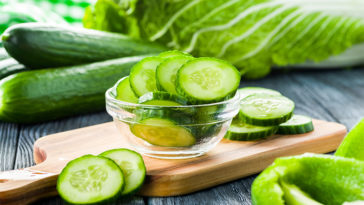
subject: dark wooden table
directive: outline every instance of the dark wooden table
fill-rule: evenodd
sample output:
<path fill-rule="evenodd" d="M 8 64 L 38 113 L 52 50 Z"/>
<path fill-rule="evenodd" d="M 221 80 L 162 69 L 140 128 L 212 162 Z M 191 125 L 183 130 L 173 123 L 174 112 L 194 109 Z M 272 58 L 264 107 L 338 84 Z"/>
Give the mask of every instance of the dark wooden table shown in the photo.
<path fill-rule="evenodd" d="M 276 89 L 295 101 L 296 105 L 296 113 L 308 115 L 314 118 L 342 123 L 350 129 L 354 125 L 364 116 L 364 69 L 356 69 L 352 70 L 316 70 L 288 72 L 275 72 L 265 79 L 254 81 L 242 81 L 242 86 L 259 86 Z M 22 125 L 6 123 L 0 123 L 0 171 L 27 167 L 33 165 L 32 149 L 34 141 L 40 137 L 54 133 L 101 123 L 112 120 L 105 111 L 100 113 L 92 114 L 65 119 L 46 123 L 31 125 Z M 164 204 L 242 204 L 246 205 L 251 204 L 250 199 L 250 188 L 255 176 L 251 176 L 245 178 L 191 194 L 183 196 L 159 198 L 160 197 L 134 197 L 130 199 L 122 199 L 114 204 L 151 204 L 155 205 Z M 60 197 L 54 197 L 37 202 L 34 204 L 62 204 Z"/>

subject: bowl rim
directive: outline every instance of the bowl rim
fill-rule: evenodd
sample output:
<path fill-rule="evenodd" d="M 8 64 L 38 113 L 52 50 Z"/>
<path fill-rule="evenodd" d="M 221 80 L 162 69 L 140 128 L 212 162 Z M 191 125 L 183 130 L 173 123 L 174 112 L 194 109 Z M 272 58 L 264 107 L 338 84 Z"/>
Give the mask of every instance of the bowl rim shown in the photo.
<path fill-rule="evenodd" d="M 134 107 L 149 108 L 162 108 L 166 109 L 181 108 L 187 108 L 206 107 L 220 105 L 228 104 L 230 103 L 239 102 L 240 100 L 240 96 L 238 90 L 235 94 L 234 97 L 230 98 L 230 99 L 218 102 L 210 103 L 206 104 L 190 105 L 170 106 L 151 105 L 139 104 L 132 103 L 119 100 L 118 100 L 112 96 L 112 92 L 116 89 L 116 85 L 118 85 L 118 82 L 125 78 L 125 77 L 121 79 L 115 84 L 115 85 L 108 89 L 105 93 L 106 102 L 110 101 L 119 105 L 130 106 Z"/>

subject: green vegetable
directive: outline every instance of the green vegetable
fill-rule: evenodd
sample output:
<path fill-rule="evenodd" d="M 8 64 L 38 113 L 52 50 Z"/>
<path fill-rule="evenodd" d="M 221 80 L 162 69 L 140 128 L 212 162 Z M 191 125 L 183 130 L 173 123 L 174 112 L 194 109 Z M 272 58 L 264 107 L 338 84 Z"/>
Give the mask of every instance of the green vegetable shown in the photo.
<path fill-rule="evenodd" d="M 100 156 L 106 157 L 113 160 L 119 166 L 123 173 L 125 180 L 125 186 L 122 192 L 122 195 L 130 195 L 136 193 L 142 186 L 145 179 L 146 173 L 146 168 L 142 156 L 138 153 L 134 151 L 127 149 L 115 149 L 106 151 L 100 154 Z"/>
<path fill-rule="evenodd" d="M 282 95 L 281 93 L 275 90 L 259 87 L 246 87 L 238 89 L 239 94 L 241 99 L 243 99 L 251 95 L 255 94 L 259 94 L 264 93 L 262 94 L 277 95 Z"/>
<path fill-rule="evenodd" d="M 117 96 L 116 94 L 116 99 L 127 102 L 134 103 L 138 103 L 138 99 L 133 91 L 130 86 L 129 79 L 129 77 L 125 77 L 120 80 L 119 80 L 117 84 L 116 90 Z"/>
<path fill-rule="evenodd" d="M 176 84 L 177 93 L 189 99 L 193 103 L 208 103 L 222 101 L 230 98 L 234 96 L 238 87 L 240 83 L 240 76 L 238 71 L 235 67 L 228 63 L 224 61 L 218 59 L 210 58 L 204 58 L 192 59 L 186 63 L 178 70 Z"/>
<path fill-rule="evenodd" d="M 109 24 L 120 26 L 118 32 L 145 39 L 159 42 L 171 48 L 189 52 L 195 56 L 209 56 L 221 58 L 228 61 L 238 67 L 243 75 L 248 78 L 258 78 L 267 75 L 273 65 L 281 66 L 302 63 L 308 61 L 319 62 L 341 53 L 353 45 L 364 43 L 364 17 L 363 13 L 364 1 L 360 0 L 334 0 L 330 1 L 322 0 L 310 0 L 306 1 L 298 0 L 285 1 L 275 0 L 258 0 L 254 1 L 240 0 L 216 0 L 212 1 L 196 0 L 141 0 L 125 1 L 99 0 L 95 9 L 86 13 L 84 23 L 85 27 L 111 31 Z M 358 52 L 353 55 L 363 59 L 363 52 Z M 106 16 L 109 11 L 112 15 Z"/>
<path fill-rule="evenodd" d="M 82 64 L 129 56 L 143 55 L 144 54 L 158 53 L 165 50 L 165 48 L 153 43 L 133 39 L 123 35 L 97 31 L 93 30 L 74 27 L 67 27 L 49 24 L 30 23 L 13 26 L 6 30 L 2 36 L 3 44 L 8 53 L 18 61 L 30 68 L 46 68 Z"/>
<path fill-rule="evenodd" d="M 185 98 L 184 97 L 169 93 L 160 91 L 158 92 L 151 92 L 147 93 L 140 97 L 138 103 L 148 105 L 171 106 L 177 106 L 186 105 L 188 104 L 188 100 Z"/>
<path fill-rule="evenodd" d="M 0 119 L 6 121 L 24 123 L 31 123 L 40 122 L 83 113 L 105 109 L 105 100 L 104 95 L 106 90 L 114 84 L 120 78 L 128 75 L 132 66 L 141 60 L 145 56 L 139 56 L 135 57 L 130 57 L 83 65 L 68 67 L 48 69 L 34 70 L 14 74 L 0 81 Z"/>
<path fill-rule="evenodd" d="M 340 156 L 344 157 L 353 158 L 364 161 L 364 119 L 362 119 L 348 134 L 343 141 L 337 150 L 335 154 L 336 156 Z"/>
<path fill-rule="evenodd" d="M 59 175 L 57 182 L 57 190 L 63 200 L 70 204 L 98 204 L 104 202 L 108 202 L 119 197 L 124 187 L 125 183 L 124 176 L 118 165 L 114 163 L 111 159 L 104 157 L 89 155 L 84 156 L 76 159 L 69 162 Z"/>
<path fill-rule="evenodd" d="M 28 69 L 25 68 L 24 65 L 20 64 L 15 60 L 13 58 L 9 57 L 9 58 L 1 60 L 0 61 L 0 79 L 2 79 L 12 74 L 28 70 Z"/>
<path fill-rule="evenodd" d="M 363 175 L 364 171 L 364 161 L 341 157 L 328 155 L 314 154 L 305 154 L 300 156 L 277 158 L 274 163 L 260 174 L 253 183 L 252 188 L 252 201 L 254 205 L 289 205 L 300 204 L 288 199 L 294 197 L 297 199 L 293 192 L 297 192 L 301 199 L 303 197 L 307 198 L 311 198 L 311 202 L 306 201 L 305 205 L 322 203 L 320 204 L 341 205 L 345 202 L 350 202 L 360 200 L 364 200 L 364 179 Z M 293 188 L 290 184 L 294 185 Z M 312 202 L 313 200 L 317 203 Z"/>
<path fill-rule="evenodd" d="M 0 60 L 7 59 L 10 57 L 6 51 L 5 49 L 0 47 Z"/>
<path fill-rule="evenodd" d="M 291 119 L 284 123 L 280 124 L 278 130 L 277 134 L 287 135 L 302 134 L 313 131 L 314 129 L 313 122 L 312 124 L 312 119 L 306 116 L 300 115 L 293 115 L 291 118 Z"/>
<path fill-rule="evenodd" d="M 160 53 L 158 56 L 162 58 L 168 58 L 180 56 L 190 57 L 194 57 L 193 56 L 187 53 L 176 50 L 170 50 L 172 51 L 168 51 Z"/>
<path fill-rule="evenodd" d="M 224 137 L 225 139 L 241 141 L 257 140 L 265 138 L 272 135 L 276 133 L 278 128 L 277 126 L 255 126 L 247 124 L 242 123 L 238 121 L 234 121 L 230 126 L 228 130 L 228 131 Z"/>

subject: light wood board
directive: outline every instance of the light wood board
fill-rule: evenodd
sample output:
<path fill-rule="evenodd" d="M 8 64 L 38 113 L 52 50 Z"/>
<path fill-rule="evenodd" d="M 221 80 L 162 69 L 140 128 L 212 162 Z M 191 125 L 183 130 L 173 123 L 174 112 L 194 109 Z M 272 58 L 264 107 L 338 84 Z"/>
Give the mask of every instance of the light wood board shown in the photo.
<path fill-rule="evenodd" d="M 323 153 L 335 150 L 342 140 L 346 133 L 346 127 L 337 123 L 314 120 L 315 131 L 301 135 L 281 136 L 277 135 L 265 140 L 250 142 L 240 142 L 223 140 L 212 150 L 201 157 L 181 160 L 167 160 L 144 157 L 147 170 L 147 179 L 139 194 L 147 196 L 169 196 L 186 194 L 217 185 L 259 172 L 272 163 L 277 157 L 301 154 L 306 152 Z M 55 134 L 43 137 L 36 141 L 34 145 L 34 159 L 37 165 L 21 170 L 0 173 L 0 204 L 13 204 L 28 203 L 40 198 L 57 194 L 55 187 L 57 176 L 66 164 L 69 161 L 85 154 L 98 154 L 109 149 L 128 147 L 125 140 L 117 130 L 113 122 L 102 124 Z"/>

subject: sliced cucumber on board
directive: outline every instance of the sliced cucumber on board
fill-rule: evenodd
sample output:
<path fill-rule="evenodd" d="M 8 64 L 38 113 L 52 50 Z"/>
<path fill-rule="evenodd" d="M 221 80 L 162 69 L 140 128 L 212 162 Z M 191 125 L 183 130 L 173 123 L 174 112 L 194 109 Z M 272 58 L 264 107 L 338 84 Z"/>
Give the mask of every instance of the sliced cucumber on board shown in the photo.
<path fill-rule="evenodd" d="M 197 104 L 216 102 L 225 100 L 234 96 L 239 85 L 240 81 L 240 74 L 238 70 L 232 65 L 224 61 L 218 59 L 212 58 L 199 58 L 190 61 L 183 65 L 178 71 L 176 84 L 178 94 L 187 97 L 192 103 Z"/>
<path fill-rule="evenodd" d="M 176 79 L 178 70 L 182 67 L 182 65 L 189 61 L 190 60 L 195 59 L 191 56 L 183 55 L 179 56 L 177 56 L 171 57 L 165 60 L 157 67 L 156 72 L 156 79 L 157 87 L 159 90 L 166 91 L 170 93 L 177 94 L 176 87 Z"/>
<path fill-rule="evenodd" d="M 162 58 L 167 58 L 179 56 L 187 56 L 191 57 L 193 56 L 188 53 L 176 50 L 172 50 L 170 51 L 166 51 L 159 54 L 158 56 Z"/>
<path fill-rule="evenodd" d="M 243 122 L 247 124 L 262 126 L 277 126 L 289 120 L 293 114 L 294 108 L 295 107 L 294 102 L 286 97 L 282 96 L 278 96 L 266 94 L 253 94 L 241 100 L 241 103 L 239 115 L 239 119 Z"/>
<path fill-rule="evenodd" d="M 96 204 L 113 200 L 120 196 L 120 195 L 123 190 L 125 183 L 123 174 L 118 165 L 110 159 L 104 157 L 89 155 L 84 156 L 76 159 L 69 162 L 59 175 L 57 182 L 57 189 L 60 196 L 69 204 Z"/>
<path fill-rule="evenodd" d="M 194 145 L 196 142 L 196 140 L 189 130 L 183 127 L 177 125 L 172 121 L 166 119 L 156 118 L 149 118 L 139 122 L 139 123 L 135 124 L 130 127 L 132 133 L 136 136 L 154 145 L 160 146 L 171 147 L 186 147 Z"/>
<path fill-rule="evenodd" d="M 277 96 L 281 95 L 281 93 L 275 90 L 259 87 L 246 87 L 238 89 L 239 95 L 241 99 L 245 99 L 244 98 L 249 96 L 253 94 L 259 94 L 264 93 L 262 94 L 279 95 Z"/>
<path fill-rule="evenodd" d="M 160 91 L 158 92 L 150 92 L 145 94 L 139 98 L 138 103 L 141 104 L 151 105 L 168 106 L 175 106 L 186 105 L 188 104 L 188 100 L 185 98 L 184 97 L 169 93 Z"/>
<path fill-rule="evenodd" d="M 130 195 L 136 193 L 142 186 L 145 179 L 146 173 L 146 168 L 142 156 L 138 153 L 129 149 L 125 149 L 121 148 L 122 149 L 115 149 L 106 151 L 100 154 L 100 156 L 106 157 L 113 160 L 119 166 L 123 173 L 125 180 L 125 186 L 122 192 L 122 195 Z"/>
<path fill-rule="evenodd" d="M 257 126 L 246 124 L 236 121 L 235 120 L 230 126 L 225 136 L 224 137 L 225 139 L 241 141 L 245 141 L 263 139 L 273 135 L 277 132 L 278 128 L 277 126 Z"/>
<path fill-rule="evenodd" d="M 119 99 L 117 100 L 133 103 L 138 103 L 138 99 L 133 91 L 130 86 L 129 77 L 125 77 L 123 78 L 117 82 L 116 93 L 116 99 Z"/>
<path fill-rule="evenodd" d="M 136 95 L 139 97 L 149 92 L 153 92 L 158 91 L 156 85 L 156 84 L 155 74 L 157 66 L 165 59 L 158 57 L 147 57 L 142 60 L 135 65 L 132 69 L 130 73 L 130 83 L 131 87 Z"/>
<path fill-rule="evenodd" d="M 312 119 L 309 117 L 301 115 L 293 115 L 291 119 L 284 123 L 280 124 L 278 130 L 277 134 L 288 135 L 298 134 L 302 134 L 313 131 L 314 129 L 313 122 L 312 124 Z"/>

